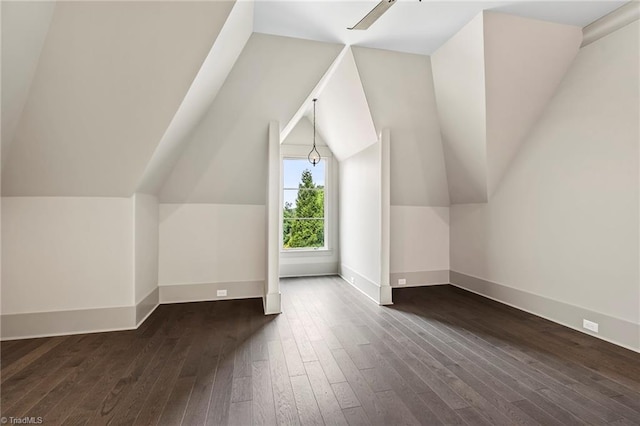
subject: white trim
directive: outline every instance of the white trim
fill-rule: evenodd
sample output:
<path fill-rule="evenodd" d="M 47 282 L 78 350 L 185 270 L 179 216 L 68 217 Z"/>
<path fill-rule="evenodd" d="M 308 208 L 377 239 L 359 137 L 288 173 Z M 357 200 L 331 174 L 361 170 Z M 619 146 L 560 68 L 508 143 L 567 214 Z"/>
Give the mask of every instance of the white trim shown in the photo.
<path fill-rule="evenodd" d="M 380 287 L 390 286 L 389 278 L 390 264 L 390 210 L 391 206 L 390 197 L 391 190 L 390 185 L 390 130 L 387 128 L 382 130 L 380 137 L 380 154 L 381 180 L 380 184 L 381 190 L 381 207 L 380 218 L 381 238 L 380 242 L 381 246 L 380 261 L 381 268 Z M 389 296 L 389 300 L 381 301 L 385 304 L 393 302 Z"/>
<path fill-rule="evenodd" d="M 308 257 L 310 253 L 314 256 L 331 256 L 335 253 L 333 249 L 321 248 L 293 248 L 289 249 L 281 249 L 280 252 L 282 257 L 288 257 L 292 258 L 301 257 Z"/>
<path fill-rule="evenodd" d="M 333 251 L 333 242 L 331 236 L 331 231 L 336 220 L 331 213 L 333 211 L 330 207 L 333 203 L 332 195 L 334 191 L 332 175 L 333 171 L 333 157 L 329 148 L 324 146 L 316 146 L 325 164 L 324 199 L 324 216 L 322 219 L 324 222 L 324 246 L 317 248 L 299 248 L 285 249 L 283 246 L 283 225 L 284 219 L 283 214 L 284 202 L 283 198 L 284 192 L 284 159 L 302 159 L 306 160 L 311 147 L 298 145 L 281 145 L 280 152 L 280 175 L 279 184 L 280 200 L 278 208 L 279 210 L 279 232 L 278 237 L 280 254 L 300 252 L 304 252 L 311 257 L 316 256 L 318 252 Z"/>
<path fill-rule="evenodd" d="M 640 4 L 636 1 L 630 1 L 617 9 L 583 28 L 583 41 L 581 47 L 586 46 L 618 30 L 640 18 Z"/>
<path fill-rule="evenodd" d="M 281 210 L 282 202 L 281 179 L 282 170 L 281 151 L 280 126 L 278 121 L 271 121 L 269 124 L 268 147 L 268 168 L 266 213 L 267 245 L 266 250 L 267 254 L 266 259 L 266 279 L 263 285 L 261 297 L 266 300 L 268 294 L 276 293 L 279 294 L 279 274 L 280 254 L 279 250 L 282 231 L 281 228 Z"/>
<path fill-rule="evenodd" d="M 640 352 L 640 325 L 632 322 L 552 299 L 522 290 L 451 270 L 450 273 L 452 285 L 522 311 L 532 314 L 583 333 L 636 352 Z M 600 334 L 588 332 L 580 326 L 584 318 L 594 320 L 600 324 Z"/>
<path fill-rule="evenodd" d="M 159 303 L 164 304 L 205 301 L 226 300 L 232 300 L 254 298 L 261 298 L 266 294 L 265 290 L 265 281 L 243 281 L 241 282 L 225 282 L 164 285 L 159 287 L 160 292 Z M 217 297 L 217 290 L 227 290 L 227 296 Z"/>
<path fill-rule="evenodd" d="M 263 298 L 263 307 L 265 315 L 276 315 L 281 313 L 281 293 L 267 293 Z"/>
<path fill-rule="evenodd" d="M 331 260 L 320 262 L 315 260 L 317 259 L 304 258 L 304 261 L 297 263 L 281 263 L 280 268 L 280 277 L 283 278 L 297 277 L 312 276 L 318 276 L 337 275 L 339 270 L 339 262 L 329 258 Z"/>
<path fill-rule="evenodd" d="M 448 284 L 450 283 L 450 272 L 447 268 L 446 270 L 419 271 L 405 272 L 391 272 L 389 275 L 390 284 L 392 288 L 400 288 L 439 285 Z M 406 284 L 402 285 L 397 283 L 400 278 L 406 279 Z"/>
<path fill-rule="evenodd" d="M 45 312 L 39 312 L 8 314 L 2 315 L 2 334 L 1 341 L 22 339 L 106 332 L 114 331 L 131 330 L 136 328 L 135 322 L 136 306 L 125 306 L 123 307 L 115 307 L 73 310 Z"/>
<path fill-rule="evenodd" d="M 140 326 L 157 308 L 159 305 L 159 287 L 156 287 L 144 297 L 141 301 L 136 304 L 136 328 Z M 141 319 L 138 319 L 145 310 L 148 310 Z"/>
<path fill-rule="evenodd" d="M 340 277 L 346 281 L 365 295 L 379 305 L 391 305 L 392 303 L 391 299 L 392 289 L 390 286 L 381 286 L 374 281 L 370 279 L 344 264 L 340 264 Z M 346 280 L 345 275 L 355 278 L 355 284 L 350 282 L 347 278 Z"/>
<path fill-rule="evenodd" d="M 339 277 L 345 281 L 348 285 L 352 287 L 358 291 L 366 297 L 375 303 L 379 305 L 378 301 L 374 299 L 374 298 L 367 294 L 361 289 L 354 284 L 353 284 L 346 278 L 341 274 L 339 274 Z"/>

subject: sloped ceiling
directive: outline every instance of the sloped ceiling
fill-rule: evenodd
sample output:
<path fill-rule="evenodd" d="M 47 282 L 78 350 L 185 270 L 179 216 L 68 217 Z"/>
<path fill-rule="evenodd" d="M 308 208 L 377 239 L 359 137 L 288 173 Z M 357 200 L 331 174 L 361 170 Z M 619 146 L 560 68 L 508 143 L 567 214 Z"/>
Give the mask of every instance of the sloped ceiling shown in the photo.
<path fill-rule="evenodd" d="M 191 135 L 188 145 L 158 195 L 162 203 L 265 204 L 266 157 L 268 125 L 272 119 L 285 124 L 291 119 L 342 49 L 340 45 L 253 33 L 206 115 Z"/>
<path fill-rule="evenodd" d="M 545 22 L 492 12 L 484 12 L 475 18 L 432 56 L 438 113 L 444 146 L 451 203 L 471 203 L 486 202 L 499 184 L 501 178 L 525 137 L 535 123 L 549 101 L 577 52 L 583 35 L 579 27 Z"/>
<path fill-rule="evenodd" d="M 234 2 L 61 2 L 57 4 L 29 93 L 2 176 L 2 195 L 39 196 L 132 196 L 147 164 L 224 23 Z"/>
<path fill-rule="evenodd" d="M 5 1 L 0 4 L 2 15 L 1 27 L 2 35 L 2 70 L 1 124 L 2 130 L 2 163 L 4 167 L 16 129 L 29 93 L 29 90 L 46 37 L 54 10 L 56 2 L 11 2 Z"/>
<path fill-rule="evenodd" d="M 484 12 L 484 35 L 486 88 L 488 191 L 489 197 L 493 194 L 507 168 L 522 142 L 542 113 L 578 52 L 582 39 L 582 28 L 529 19 L 493 12 Z"/>
<path fill-rule="evenodd" d="M 378 140 L 360 78 L 351 50 L 350 48 L 345 53 L 324 88 L 320 91 L 316 107 L 317 128 L 338 161 L 342 161 L 373 144 Z M 314 116 L 311 107 L 307 118 L 312 121 Z"/>
<path fill-rule="evenodd" d="M 306 146 L 310 149 L 313 136 L 313 125 L 307 116 L 303 116 L 294 127 L 282 143 L 284 145 L 299 145 Z M 328 146 L 321 135 L 316 130 L 316 145 L 321 146 Z"/>
<path fill-rule="evenodd" d="M 244 0 L 235 2 L 226 22 L 182 102 L 156 149 L 144 172 L 137 191 L 152 194 L 157 193 L 177 162 L 188 138 L 188 135 L 202 118 L 215 98 L 253 31 L 253 1 Z"/>
<path fill-rule="evenodd" d="M 464 27 L 431 57 L 437 106 L 445 156 L 450 198 L 452 203 L 486 202 L 486 122 L 484 73 L 483 17 L 481 13 Z"/>
<path fill-rule="evenodd" d="M 375 49 L 353 47 L 353 52 L 377 133 L 386 128 L 390 129 L 391 141 L 391 205 L 449 206 L 449 197 L 442 144 L 437 116 L 430 59 L 426 56 Z"/>

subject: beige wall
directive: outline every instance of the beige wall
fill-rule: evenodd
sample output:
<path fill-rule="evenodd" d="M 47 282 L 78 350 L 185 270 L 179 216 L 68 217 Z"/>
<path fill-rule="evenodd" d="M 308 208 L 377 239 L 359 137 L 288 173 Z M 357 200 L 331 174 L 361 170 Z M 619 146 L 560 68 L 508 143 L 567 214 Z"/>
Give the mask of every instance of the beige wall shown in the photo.
<path fill-rule="evenodd" d="M 538 123 L 522 146 L 489 204 L 454 205 L 451 209 L 451 270 L 637 324 L 640 322 L 639 247 L 639 158 L 638 154 L 639 128 L 639 25 L 637 21 L 582 49 Z"/>
<path fill-rule="evenodd" d="M 340 225 L 340 238 L 341 273 L 348 281 L 352 275 L 345 272 L 345 268 L 357 274 L 355 286 L 359 288 L 374 299 L 378 297 L 368 293 L 365 286 L 370 285 L 380 286 L 381 268 L 381 161 L 380 142 L 340 163 L 339 217 Z M 367 281 L 361 283 L 360 277 Z"/>
<path fill-rule="evenodd" d="M 224 282 L 263 281 L 265 277 L 266 260 L 265 253 L 266 214 L 264 206 L 252 205 L 181 204 L 160 204 L 159 269 L 159 286 L 182 284 L 195 284 Z"/>
<path fill-rule="evenodd" d="M 2 197 L 2 314 L 9 314 L 129 306 L 134 305 L 133 266 L 133 207 L 131 198 L 47 197 Z"/>
<path fill-rule="evenodd" d="M 135 302 L 138 303 L 142 300 L 158 287 L 159 215 L 159 206 L 157 197 L 151 195 L 141 194 L 136 194 L 133 198 L 134 208 L 134 244 L 135 266 Z"/>
<path fill-rule="evenodd" d="M 396 206 L 391 206 L 390 273 L 437 271 L 449 270 L 449 207 Z M 398 284 L 392 281 L 391 285 Z"/>

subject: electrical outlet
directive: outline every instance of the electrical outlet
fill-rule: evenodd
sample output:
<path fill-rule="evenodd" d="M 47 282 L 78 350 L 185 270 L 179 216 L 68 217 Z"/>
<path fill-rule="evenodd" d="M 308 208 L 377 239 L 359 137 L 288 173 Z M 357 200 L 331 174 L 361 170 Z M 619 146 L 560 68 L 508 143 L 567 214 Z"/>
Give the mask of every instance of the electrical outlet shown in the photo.
<path fill-rule="evenodd" d="M 583 328 L 584 328 L 593 332 L 598 333 L 599 328 L 599 324 L 585 319 L 583 319 Z"/>
<path fill-rule="evenodd" d="M 355 277 L 350 277 L 350 280 L 351 284 L 355 284 Z"/>
<path fill-rule="evenodd" d="M 221 289 L 223 290 L 217 290 L 217 296 L 220 297 L 226 297 L 227 295 L 227 290 L 225 289 Z"/>
<path fill-rule="evenodd" d="M 405 278 L 400 278 L 402 279 L 398 279 L 398 285 L 406 285 L 407 282 Z"/>

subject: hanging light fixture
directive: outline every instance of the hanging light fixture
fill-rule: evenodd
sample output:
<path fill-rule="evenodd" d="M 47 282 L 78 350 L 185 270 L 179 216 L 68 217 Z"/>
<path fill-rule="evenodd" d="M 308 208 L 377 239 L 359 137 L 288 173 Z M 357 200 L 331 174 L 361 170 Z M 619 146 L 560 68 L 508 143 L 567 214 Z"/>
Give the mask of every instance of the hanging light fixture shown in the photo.
<path fill-rule="evenodd" d="M 321 158 L 320 154 L 316 147 L 316 106 L 317 98 L 313 98 L 313 145 L 312 149 L 308 155 L 308 159 L 310 163 L 314 166 L 320 162 Z"/>

